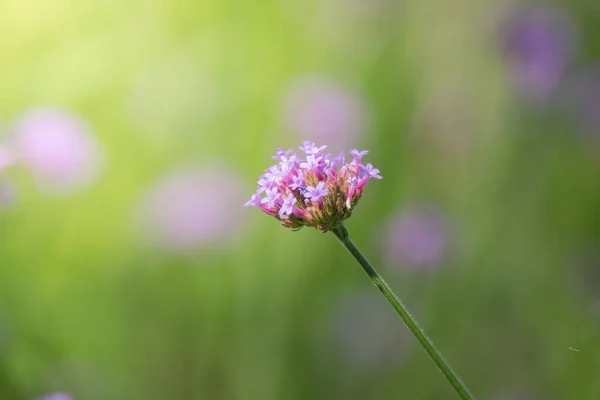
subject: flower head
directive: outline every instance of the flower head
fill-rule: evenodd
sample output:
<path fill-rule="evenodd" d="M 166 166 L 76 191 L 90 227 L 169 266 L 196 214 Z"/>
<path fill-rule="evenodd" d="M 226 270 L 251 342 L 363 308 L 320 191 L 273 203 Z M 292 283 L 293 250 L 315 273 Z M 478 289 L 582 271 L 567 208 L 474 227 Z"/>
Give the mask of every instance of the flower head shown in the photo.
<path fill-rule="evenodd" d="M 9 161 L 21 164 L 28 168 L 37 179 L 41 187 L 50 191 L 61 193 L 89 183 L 96 179 L 101 171 L 103 159 L 103 152 L 98 143 L 89 124 L 77 116 L 65 110 L 50 108 L 32 109 L 15 120 L 10 129 L 12 136 L 12 157 Z M 0 159 L 7 157 L 0 154 Z M 0 164 L 7 162 L 0 160 Z"/>
<path fill-rule="evenodd" d="M 320 200 L 322 196 L 324 196 L 328 194 L 328 188 L 324 187 L 325 183 L 326 182 L 320 181 L 317 185 L 316 187 L 309 186 L 306 188 L 306 192 L 304 193 L 304 197 L 309 198 L 310 198 L 310 200 L 314 202 Z"/>
<path fill-rule="evenodd" d="M 291 150 L 277 149 L 275 159 L 280 161 L 266 170 L 258 180 L 258 188 L 246 205 L 259 207 L 266 213 L 282 221 L 284 226 L 292 228 L 300 228 L 304 226 L 311 226 L 323 231 L 327 231 L 338 226 L 351 215 L 352 210 L 361 197 L 366 182 L 372 178 L 381 179 L 379 171 L 370 164 L 363 165 L 360 160 L 368 151 L 351 151 L 352 161 L 346 164 L 344 152 L 335 157 L 322 153 L 327 146 L 317 146 L 314 142 L 306 141 L 299 148 L 306 155 L 300 156 Z"/>
<path fill-rule="evenodd" d="M 390 218 L 386 231 L 388 240 L 384 242 L 385 248 L 384 253 L 390 266 L 402 265 L 411 268 L 424 267 L 433 268 L 438 267 L 440 262 L 448 252 L 449 248 L 450 227 L 449 223 L 442 213 L 435 209 L 428 206 L 422 206 L 406 209 Z"/>
<path fill-rule="evenodd" d="M 151 242 L 159 248 L 178 254 L 189 254 L 198 249 L 208 246 L 212 247 L 227 243 L 235 237 L 235 232 L 243 223 L 242 211 L 230 205 L 243 193 L 242 184 L 236 171 L 228 167 L 224 163 L 216 161 L 214 165 L 188 164 L 167 172 L 157 181 L 144 197 L 139 212 L 139 222 L 144 236 L 148 235 Z M 258 206 L 262 204 L 260 194 L 255 194 L 245 206 Z"/>

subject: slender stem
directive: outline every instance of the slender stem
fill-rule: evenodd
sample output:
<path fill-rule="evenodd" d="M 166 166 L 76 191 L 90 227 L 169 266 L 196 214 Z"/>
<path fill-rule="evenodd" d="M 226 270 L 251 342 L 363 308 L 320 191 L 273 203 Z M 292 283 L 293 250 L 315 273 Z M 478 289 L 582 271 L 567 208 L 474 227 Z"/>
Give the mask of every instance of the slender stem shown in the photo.
<path fill-rule="evenodd" d="M 350 237 L 348 232 L 344 226 L 340 226 L 331 230 L 343 245 L 359 263 L 363 269 L 379 289 L 427 353 L 431 358 L 454 389 L 463 400 L 474 400 L 475 398 L 451 367 L 424 332 L 402 302 L 393 292 L 389 286 L 370 264 L 354 244 Z"/>

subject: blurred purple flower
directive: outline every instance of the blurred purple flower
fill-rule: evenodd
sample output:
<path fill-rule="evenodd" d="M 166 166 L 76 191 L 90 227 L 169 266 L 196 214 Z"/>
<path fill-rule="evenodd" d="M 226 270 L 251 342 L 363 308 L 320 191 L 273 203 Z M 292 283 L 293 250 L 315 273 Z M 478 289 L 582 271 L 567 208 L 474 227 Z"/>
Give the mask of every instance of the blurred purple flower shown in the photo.
<path fill-rule="evenodd" d="M 288 198 L 284 200 L 282 205 L 279 211 L 279 215 L 281 219 L 282 218 L 286 215 L 290 215 L 293 213 L 294 209 L 294 205 L 297 201 L 296 197 L 290 196 Z"/>
<path fill-rule="evenodd" d="M 285 104 L 285 114 L 288 127 L 302 139 L 328 143 L 330 149 L 337 151 L 342 149 L 355 147 L 366 128 L 366 112 L 364 104 L 360 99 L 333 82 L 323 78 L 304 78 L 295 83 L 288 92 Z"/>
<path fill-rule="evenodd" d="M 208 167 L 192 165 L 170 172 L 163 176 L 147 196 L 142 210 L 144 227 L 161 247 L 177 252 L 187 252 L 203 246 L 226 242 L 227 238 L 234 235 L 239 228 L 243 210 L 239 205 L 240 199 L 244 199 L 245 191 L 238 175 L 225 166 L 215 165 Z"/>
<path fill-rule="evenodd" d="M 11 130 L 16 162 L 24 164 L 34 174 L 42 188 L 62 191 L 91 182 L 98 175 L 101 164 L 100 150 L 97 142 L 88 123 L 76 116 L 64 110 L 48 108 L 42 108 L 33 110 L 24 114 L 13 123 Z"/>
<path fill-rule="evenodd" d="M 543 101 L 556 89 L 572 59 L 576 44 L 576 30 L 573 22 L 563 10 L 547 6 L 543 7 L 538 6 L 521 11 L 509 18 L 505 27 L 504 36 L 506 50 L 512 78 L 517 89 L 526 97 L 535 101 Z"/>
<path fill-rule="evenodd" d="M 54 393 L 45 396 L 41 398 L 38 399 L 40 400 L 73 400 L 73 398 L 68 395 L 64 393 Z"/>
<path fill-rule="evenodd" d="M 449 229 L 448 222 L 439 212 L 429 207 L 421 207 L 403 211 L 391 217 L 385 230 L 384 240 L 386 261 L 389 266 L 412 267 L 434 267 L 441 261 L 446 254 L 448 249 Z"/>
<path fill-rule="evenodd" d="M 333 340 L 337 344 L 340 355 L 353 366 L 361 370 L 397 365 L 402 363 L 409 354 L 412 342 L 412 337 L 407 329 L 402 324 L 398 324 L 397 317 L 387 303 L 377 293 L 365 292 L 353 293 L 342 301 L 336 310 L 333 319 Z"/>
<path fill-rule="evenodd" d="M 361 198 L 364 187 L 371 178 L 383 179 L 372 166 L 366 168 L 357 157 L 350 164 L 338 165 L 340 160 L 345 158 L 342 153 L 333 159 L 330 154 L 321 154 L 328 146 L 319 146 L 309 141 L 304 141 L 300 149 L 306 154 L 306 158 L 299 157 L 292 149 L 284 153 L 282 149 L 277 149 L 277 154 L 274 158 L 281 161 L 265 170 L 264 174 L 259 177 L 257 190 L 245 206 L 258 206 L 263 212 L 280 220 L 286 228 L 299 229 L 304 226 L 309 226 L 325 232 L 340 225 L 342 221 L 350 217 L 353 209 Z M 290 197 L 297 200 L 298 205 L 296 207 Z M 264 198 L 259 198 L 262 193 L 266 194 Z M 350 150 L 353 155 L 358 150 Z M 368 152 L 364 151 L 359 157 Z"/>
<path fill-rule="evenodd" d="M 362 168 L 365 170 L 366 174 L 377 179 L 381 179 L 381 177 L 379 174 L 380 170 L 376 168 L 373 167 L 372 164 L 368 163 L 367 165 Z"/>

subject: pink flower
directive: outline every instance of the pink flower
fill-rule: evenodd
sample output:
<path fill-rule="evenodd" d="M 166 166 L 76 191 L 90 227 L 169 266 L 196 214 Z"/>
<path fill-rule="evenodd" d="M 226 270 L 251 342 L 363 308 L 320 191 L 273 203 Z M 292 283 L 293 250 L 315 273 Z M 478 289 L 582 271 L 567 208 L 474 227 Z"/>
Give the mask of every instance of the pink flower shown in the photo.
<path fill-rule="evenodd" d="M 391 217 L 387 225 L 386 232 L 385 253 L 389 266 L 414 267 L 434 267 L 446 255 L 448 244 L 448 225 L 446 220 L 435 210 L 429 207 L 420 207 L 403 211 Z"/>
<path fill-rule="evenodd" d="M 555 91 L 572 61 L 577 45 L 577 33 L 573 22 L 568 14 L 564 10 L 554 7 L 542 6 L 537 6 L 520 10 L 507 21 L 504 36 L 505 45 L 511 76 L 518 91 L 527 98 L 536 101 L 543 101 Z"/>
<path fill-rule="evenodd" d="M 101 163 L 100 149 L 88 123 L 76 116 L 64 110 L 48 108 L 42 108 L 25 113 L 15 121 L 10 129 L 12 137 L 15 161 L 24 165 L 33 173 L 42 187 L 47 189 L 63 191 L 68 190 L 76 186 L 87 184 L 97 177 Z"/>
<path fill-rule="evenodd" d="M 238 206 L 239 199 L 243 196 L 242 184 L 236 173 L 225 167 L 216 165 L 210 166 L 189 165 L 180 169 L 169 172 L 159 180 L 146 196 L 142 209 L 144 227 L 149 233 L 156 244 L 171 251 L 185 253 L 204 246 L 225 243 L 239 230 L 242 214 Z M 255 195 L 255 201 L 259 200 Z"/>
<path fill-rule="evenodd" d="M 366 114 L 365 107 L 360 99 L 335 83 L 323 78 L 310 78 L 301 80 L 292 86 L 285 101 L 285 114 L 288 127 L 300 137 L 311 140 L 329 143 L 330 147 L 337 151 L 346 148 L 355 146 L 366 129 Z"/>
<path fill-rule="evenodd" d="M 305 158 L 299 156 L 292 150 L 285 151 L 278 149 L 275 158 L 281 161 L 266 170 L 258 180 L 258 187 L 250 200 L 246 202 L 245 207 L 256 206 L 266 213 L 282 221 L 285 227 L 296 228 L 311 226 L 325 232 L 340 225 L 342 221 L 350 217 L 354 207 L 361 197 L 365 185 L 370 178 L 381 179 L 379 171 L 370 164 L 365 165 L 361 164 L 361 157 L 369 152 L 353 150 L 349 151 L 354 157 L 350 163 L 345 163 L 345 158 L 343 153 L 335 157 L 322 153 L 328 146 L 318 146 L 310 141 L 306 141 L 298 148 L 306 154 Z"/>

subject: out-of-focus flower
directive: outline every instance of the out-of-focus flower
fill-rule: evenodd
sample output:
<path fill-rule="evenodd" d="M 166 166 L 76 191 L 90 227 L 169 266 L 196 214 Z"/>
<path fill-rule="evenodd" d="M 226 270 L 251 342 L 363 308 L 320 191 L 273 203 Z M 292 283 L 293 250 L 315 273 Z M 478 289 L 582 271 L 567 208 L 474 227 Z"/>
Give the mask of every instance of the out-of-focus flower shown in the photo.
<path fill-rule="evenodd" d="M 342 221 L 350 217 L 355 206 L 361 197 L 364 186 L 370 178 L 382 179 L 378 171 L 370 164 L 362 165 L 362 157 L 369 152 L 352 150 L 353 161 L 346 163 L 343 151 L 336 157 L 322 153 L 327 146 L 316 146 L 314 142 L 306 141 L 299 148 L 306 154 L 305 158 L 298 157 L 292 148 L 286 151 L 278 149 L 273 159 L 279 159 L 278 163 L 265 170 L 265 174 L 259 177 L 257 189 L 245 206 L 257 206 L 265 212 L 283 222 L 284 226 L 289 228 L 314 227 L 325 232 L 340 225 Z"/>
<path fill-rule="evenodd" d="M 168 173 L 162 177 L 146 196 L 142 209 L 142 223 L 145 229 L 152 237 L 157 245 L 175 252 L 187 252 L 203 246 L 226 242 L 240 228 L 243 215 L 238 205 L 244 191 L 238 175 L 225 166 L 216 164 L 211 166 L 190 165 Z"/>
<path fill-rule="evenodd" d="M 73 400 L 73 398 L 68 395 L 64 393 L 53 393 L 40 398 L 37 400 Z"/>
<path fill-rule="evenodd" d="M 517 12 L 510 18 L 505 26 L 504 39 L 511 75 L 517 90 L 524 96 L 535 101 L 543 101 L 556 89 L 561 80 L 573 57 L 576 45 L 576 30 L 574 24 L 564 11 L 556 8 L 538 6 Z"/>
<path fill-rule="evenodd" d="M 99 146 L 89 124 L 80 118 L 64 110 L 48 108 L 31 110 L 15 120 L 10 129 L 14 162 L 25 165 L 35 176 L 41 188 L 53 191 L 66 191 L 74 187 L 89 183 L 97 177 L 102 163 Z"/>
<path fill-rule="evenodd" d="M 446 254 L 448 246 L 449 226 L 445 218 L 437 211 L 431 207 L 418 207 L 412 209 L 408 209 L 400 212 L 390 218 L 385 230 L 384 252 L 388 266 L 413 267 L 427 267 L 431 268 L 437 266 Z"/>
<path fill-rule="evenodd" d="M 362 370 L 388 366 L 397 365 L 406 359 L 411 348 L 412 338 L 409 332 L 402 324 L 398 324 L 397 317 L 387 303 L 374 292 L 362 293 L 353 293 L 342 301 L 335 311 L 335 315 L 332 319 L 333 323 L 333 338 L 338 347 L 339 354 L 357 368 Z"/>
<path fill-rule="evenodd" d="M 291 87 L 285 102 L 285 115 L 288 128 L 300 137 L 313 141 L 327 142 L 335 151 L 356 146 L 366 127 L 366 113 L 364 104 L 360 99 L 335 83 L 324 78 L 305 78 L 300 80 Z"/>

